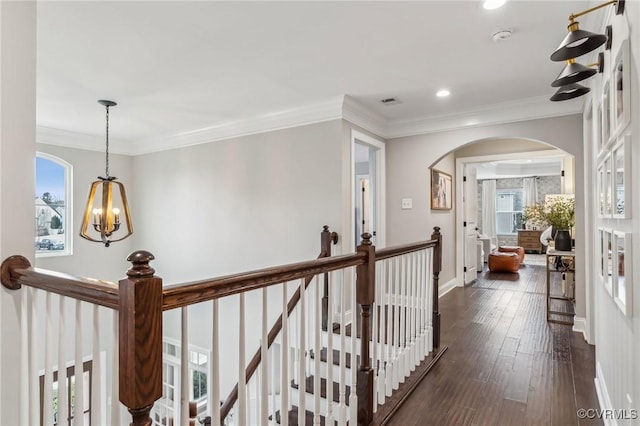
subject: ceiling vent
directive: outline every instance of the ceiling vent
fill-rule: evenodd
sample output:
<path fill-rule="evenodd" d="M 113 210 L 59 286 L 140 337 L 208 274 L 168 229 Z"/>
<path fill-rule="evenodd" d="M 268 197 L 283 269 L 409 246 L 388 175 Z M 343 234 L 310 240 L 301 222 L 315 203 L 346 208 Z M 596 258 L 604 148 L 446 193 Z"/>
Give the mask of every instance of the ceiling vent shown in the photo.
<path fill-rule="evenodd" d="M 386 106 L 399 104 L 400 102 L 397 98 L 391 97 L 389 98 L 387 98 L 380 100 L 381 103 Z"/>

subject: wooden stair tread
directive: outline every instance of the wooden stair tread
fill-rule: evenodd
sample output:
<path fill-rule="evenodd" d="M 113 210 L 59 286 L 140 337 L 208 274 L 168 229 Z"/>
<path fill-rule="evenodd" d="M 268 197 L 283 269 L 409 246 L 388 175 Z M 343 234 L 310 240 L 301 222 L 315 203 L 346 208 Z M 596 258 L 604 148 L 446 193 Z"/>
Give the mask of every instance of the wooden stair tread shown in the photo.
<path fill-rule="evenodd" d="M 305 379 L 305 389 L 306 393 L 313 395 L 314 393 L 314 384 L 315 378 L 313 375 Z M 338 382 L 333 382 L 333 401 L 339 404 L 340 400 L 340 386 Z M 327 381 L 325 378 L 321 378 L 320 389 L 321 398 L 326 399 L 327 393 Z M 346 400 L 345 402 L 348 407 L 349 404 L 350 386 L 346 385 L 345 388 Z M 295 389 L 299 389 L 299 385 L 291 381 L 291 387 Z"/>

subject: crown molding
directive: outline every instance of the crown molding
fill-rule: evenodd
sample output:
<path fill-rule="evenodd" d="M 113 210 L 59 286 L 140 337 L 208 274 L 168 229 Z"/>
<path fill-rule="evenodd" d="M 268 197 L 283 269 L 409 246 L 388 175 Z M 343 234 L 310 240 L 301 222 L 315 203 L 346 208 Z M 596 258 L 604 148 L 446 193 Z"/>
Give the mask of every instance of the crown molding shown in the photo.
<path fill-rule="evenodd" d="M 502 124 L 583 113 L 584 100 L 579 99 L 563 102 L 550 102 L 547 96 L 540 96 L 512 102 L 506 102 L 469 110 L 459 113 L 415 120 L 397 121 L 389 123 L 385 137 L 389 139 L 431 133 L 490 125 Z"/>
<path fill-rule="evenodd" d="M 342 118 L 374 134 L 384 138 L 386 137 L 388 123 L 385 118 L 369 109 L 349 95 L 345 95 L 342 107 Z"/>
<path fill-rule="evenodd" d="M 537 97 L 491 105 L 459 113 L 415 120 L 389 121 L 350 96 L 346 95 L 324 102 L 299 108 L 286 110 L 178 134 L 132 142 L 121 140 L 110 140 L 110 149 L 112 153 L 134 156 L 267 132 L 339 119 L 344 119 L 382 138 L 387 139 L 466 128 L 507 123 L 583 113 L 584 99 L 579 99 L 563 102 L 550 102 L 546 96 Z M 104 141 L 102 137 L 46 127 L 37 126 L 36 141 L 40 143 L 94 151 L 104 151 Z"/>
<path fill-rule="evenodd" d="M 36 142 L 38 143 L 85 150 L 105 152 L 105 139 L 101 136 L 92 135 L 42 126 L 36 126 Z M 115 154 L 132 155 L 133 153 L 131 149 L 132 144 L 126 141 L 117 139 L 110 138 L 110 152 Z"/>
<path fill-rule="evenodd" d="M 140 141 L 135 145 L 133 155 L 138 155 L 184 147 L 267 132 L 338 119 L 342 118 L 342 97 L 321 103 L 262 115 L 241 120 L 159 138 L 151 138 Z"/>

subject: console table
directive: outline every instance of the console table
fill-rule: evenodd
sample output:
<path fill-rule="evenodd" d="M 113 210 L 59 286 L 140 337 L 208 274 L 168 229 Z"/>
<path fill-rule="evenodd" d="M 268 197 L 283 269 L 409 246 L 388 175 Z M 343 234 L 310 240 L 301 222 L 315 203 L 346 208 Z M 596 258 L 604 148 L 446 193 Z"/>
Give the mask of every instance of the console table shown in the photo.
<path fill-rule="evenodd" d="M 548 249 L 546 255 L 546 293 L 547 321 L 560 324 L 573 325 L 573 318 L 575 314 L 574 305 L 575 271 L 575 252 L 571 251 L 557 251 L 554 249 Z M 566 310 L 561 310 L 555 309 L 551 305 L 553 300 L 558 301 L 564 301 L 566 304 Z M 567 320 L 554 319 L 550 315 L 569 317 Z"/>
<path fill-rule="evenodd" d="M 541 255 L 543 251 L 543 246 L 540 237 L 543 231 L 544 230 L 527 230 L 519 229 L 518 232 L 518 244 L 516 245 L 523 247 L 527 251 L 536 251 Z"/>

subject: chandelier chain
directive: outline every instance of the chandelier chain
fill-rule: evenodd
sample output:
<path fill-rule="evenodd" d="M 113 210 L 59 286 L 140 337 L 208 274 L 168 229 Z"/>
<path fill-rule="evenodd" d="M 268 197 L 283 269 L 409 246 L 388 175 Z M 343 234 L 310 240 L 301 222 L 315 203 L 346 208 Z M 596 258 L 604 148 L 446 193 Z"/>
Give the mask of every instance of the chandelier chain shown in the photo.
<path fill-rule="evenodd" d="M 106 109 L 106 158 L 105 162 L 106 166 L 106 178 L 109 179 L 109 126 L 109 107 L 107 104 Z"/>

